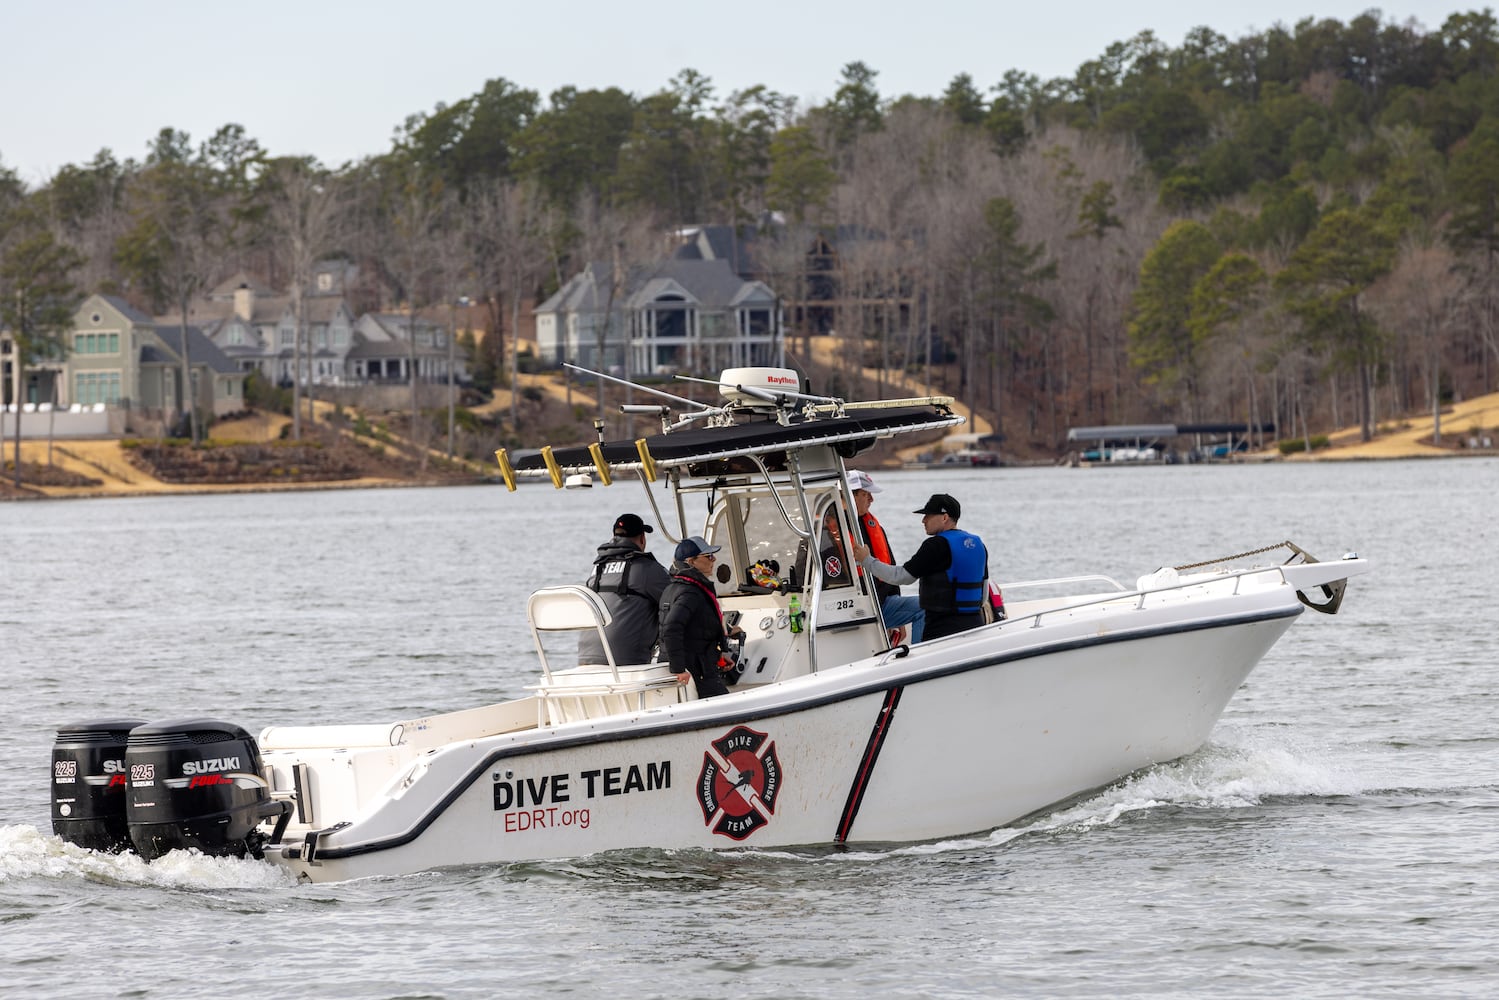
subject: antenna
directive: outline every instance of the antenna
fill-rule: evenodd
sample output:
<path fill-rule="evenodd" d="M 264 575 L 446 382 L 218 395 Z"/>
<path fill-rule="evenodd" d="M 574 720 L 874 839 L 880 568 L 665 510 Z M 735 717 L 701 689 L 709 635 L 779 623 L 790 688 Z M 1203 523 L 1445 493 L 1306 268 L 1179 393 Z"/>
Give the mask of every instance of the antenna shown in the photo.
<path fill-rule="evenodd" d="M 650 394 L 682 403 L 701 409 L 716 409 L 701 402 L 648 387 L 630 381 L 580 367 L 563 361 L 563 367 L 615 383 L 631 387 Z"/>

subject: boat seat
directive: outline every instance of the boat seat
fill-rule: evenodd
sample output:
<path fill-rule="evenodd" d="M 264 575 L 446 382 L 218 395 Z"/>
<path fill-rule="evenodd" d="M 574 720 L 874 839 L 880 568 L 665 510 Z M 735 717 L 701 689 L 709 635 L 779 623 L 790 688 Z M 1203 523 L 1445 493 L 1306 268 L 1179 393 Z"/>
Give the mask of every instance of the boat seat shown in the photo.
<path fill-rule="evenodd" d="M 614 679 L 615 673 L 599 665 L 585 665 L 552 673 L 549 679 L 526 688 L 537 693 L 541 724 L 557 724 L 645 710 L 679 703 L 695 697 L 693 685 L 681 686 L 665 664 L 648 664 L 617 669 L 618 680 Z"/>
<path fill-rule="evenodd" d="M 612 621 L 612 614 L 597 593 L 577 584 L 542 589 L 532 594 L 526 609 L 542 670 L 542 682 L 527 687 L 538 694 L 538 725 L 553 724 L 647 709 L 688 699 L 687 694 L 664 664 L 629 665 L 622 669 L 616 662 L 605 629 Z M 542 640 L 543 632 L 581 632 L 594 630 L 601 643 L 606 663 L 582 665 L 555 672 L 551 667 Z"/>

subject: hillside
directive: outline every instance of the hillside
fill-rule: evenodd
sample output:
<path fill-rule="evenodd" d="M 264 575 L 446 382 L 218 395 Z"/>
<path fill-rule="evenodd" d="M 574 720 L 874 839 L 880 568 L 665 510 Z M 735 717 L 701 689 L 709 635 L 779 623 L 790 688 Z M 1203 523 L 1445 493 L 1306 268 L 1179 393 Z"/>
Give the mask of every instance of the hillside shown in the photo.
<path fill-rule="evenodd" d="M 1442 445 L 1433 444 L 1434 419 L 1430 413 L 1415 414 L 1381 425 L 1379 434 L 1372 441 L 1362 442 L 1357 427 L 1345 428 L 1329 436 L 1329 447 L 1309 454 L 1297 453 L 1286 457 L 1292 461 L 1433 458 L 1480 454 L 1499 455 L 1499 392 L 1453 404 L 1442 411 Z"/>
<path fill-rule="evenodd" d="M 25 483 L 19 492 L 14 487 L 7 454 L 6 474 L 0 481 L 0 498 L 52 498 L 309 489 L 337 489 L 472 483 L 494 472 L 493 466 L 448 465 L 439 452 L 430 452 L 426 470 L 403 443 L 363 441 L 322 428 L 318 435 L 321 469 L 292 475 L 284 444 L 277 444 L 290 418 L 279 415 L 255 414 L 215 426 L 215 440 L 239 442 L 227 450 L 253 453 L 265 460 L 231 474 L 226 471 L 231 461 L 224 448 L 202 450 L 190 464 L 212 471 L 208 476 L 180 470 L 169 476 L 120 440 L 56 440 L 49 449 L 46 441 L 24 441 Z M 1283 456 L 1273 448 L 1258 456 L 1261 460 L 1322 461 L 1433 458 L 1499 453 L 1499 392 L 1467 400 L 1444 409 L 1442 416 L 1443 444 L 1434 445 L 1432 414 L 1416 414 L 1384 423 L 1376 439 L 1362 443 L 1356 426 L 1328 434 L 1329 447 Z M 574 386 L 569 410 L 565 385 L 549 376 L 527 376 L 525 384 L 546 396 L 546 404 L 529 403 L 541 423 L 559 437 L 537 443 L 564 443 L 560 437 L 576 440 L 591 432 L 590 419 L 571 420 L 572 415 L 595 413 L 596 400 Z M 896 467 L 918 453 L 942 447 L 937 439 L 884 442 L 860 463 L 869 468 Z M 981 419 L 956 429 L 955 434 L 989 433 L 988 423 Z M 508 394 L 501 393 L 484 410 L 504 412 L 509 407 Z M 924 386 L 902 385 L 904 395 L 925 394 Z M 875 373 L 867 368 L 863 377 L 873 380 Z"/>

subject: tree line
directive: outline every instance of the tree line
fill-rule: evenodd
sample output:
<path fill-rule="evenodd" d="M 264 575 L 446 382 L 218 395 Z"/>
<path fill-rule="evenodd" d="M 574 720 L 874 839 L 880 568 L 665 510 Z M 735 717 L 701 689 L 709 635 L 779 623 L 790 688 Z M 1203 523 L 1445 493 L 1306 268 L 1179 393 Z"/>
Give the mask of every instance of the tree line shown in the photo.
<path fill-rule="evenodd" d="M 1348 22 L 1309 19 L 1232 39 L 1200 27 L 1173 48 L 1148 31 L 1112 45 L 1069 77 L 1046 80 L 1013 69 L 982 78 L 959 72 L 940 96 L 882 95 L 876 70 L 858 61 L 843 67 L 831 99 L 809 107 L 764 85 L 719 96 L 710 79 L 687 68 L 652 95 L 564 87 L 546 97 L 499 77 L 472 95 L 404 119 L 386 151 L 334 168 L 305 157 L 275 156 L 233 123 L 201 142 L 164 128 L 137 162 L 106 150 L 29 188 L 0 161 L 0 316 L 29 363 L 57 352 L 74 303 L 85 290 L 119 294 L 155 315 L 171 315 L 222 278 L 244 269 L 289 292 L 298 311 L 320 260 L 356 263 L 355 308 L 431 307 L 467 298 L 484 306 L 486 335 L 472 346 L 474 371 L 498 384 L 513 370 L 521 313 L 591 260 L 645 265 L 669 251 L 662 235 L 687 224 L 731 224 L 754 236 L 754 268 L 790 305 L 822 298 L 831 321 L 814 330 L 800 308 L 792 338 L 827 332 L 840 339 L 842 364 L 911 373 L 969 402 L 1012 441 L 1056 448 L 1070 425 L 1185 420 L 1275 422 L 1284 438 L 1355 420 L 1369 438 L 1383 418 L 1494 389 L 1499 335 L 1499 25 L 1491 10 L 1454 14 L 1434 31 L 1369 12 Z"/>

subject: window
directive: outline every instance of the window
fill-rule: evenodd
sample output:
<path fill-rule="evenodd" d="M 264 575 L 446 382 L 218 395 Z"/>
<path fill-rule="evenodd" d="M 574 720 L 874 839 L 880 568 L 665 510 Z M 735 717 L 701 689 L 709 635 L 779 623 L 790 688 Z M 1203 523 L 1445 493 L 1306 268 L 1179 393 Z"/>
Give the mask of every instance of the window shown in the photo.
<path fill-rule="evenodd" d="M 830 494 L 824 499 L 814 496 L 808 498 L 814 509 L 821 508 L 817 517 L 820 527 L 816 539 L 803 539 L 789 528 L 774 500 L 765 491 L 755 490 L 733 497 L 715 513 L 707 537 L 722 545 L 729 537 L 734 523 L 742 530 L 747 566 L 763 561 L 773 565 L 778 575 L 792 581 L 794 586 L 805 586 L 814 574 L 821 574 L 823 590 L 846 588 L 853 585 L 843 523 L 839 520 L 837 496 Z M 719 556 L 720 564 L 729 563 L 742 582 L 749 582 L 744 568 L 733 562 L 735 547 L 729 546 Z M 801 516 L 794 503 L 788 503 L 789 513 L 793 521 L 800 524 Z"/>
<path fill-rule="evenodd" d="M 763 309 L 745 310 L 745 332 L 752 337 L 761 337 L 771 335 L 771 314 L 769 310 Z"/>
<path fill-rule="evenodd" d="M 78 354 L 119 354 L 119 332 L 100 332 L 98 333 L 76 333 L 74 339 L 74 351 Z"/>
<path fill-rule="evenodd" d="M 701 313 L 698 318 L 699 335 L 701 339 L 710 340 L 732 339 L 736 332 L 731 326 L 727 315 L 720 313 Z"/>
<path fill-rule="evenodd" d="M 97 403 L 118 404 L 120 397 L 120 372 L 77 372 L 75 378 L 74 402 L 85 405 L 92 405 Z"/>

